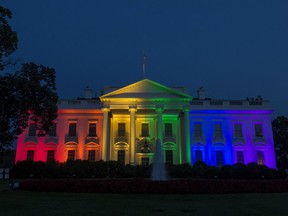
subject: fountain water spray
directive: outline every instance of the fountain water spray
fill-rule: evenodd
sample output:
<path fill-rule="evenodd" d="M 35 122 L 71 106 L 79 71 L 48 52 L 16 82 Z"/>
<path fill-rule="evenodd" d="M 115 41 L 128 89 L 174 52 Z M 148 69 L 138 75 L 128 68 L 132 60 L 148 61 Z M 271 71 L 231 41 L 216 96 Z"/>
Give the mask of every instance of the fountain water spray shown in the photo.
<path fill-rule="evenodd" d="M 166 170 L 165 165 L 163 161 L 161 145 L 161 143 L 160 139 L 157 139 L 156 142 L 154 157 L 154 160 L 152 170 L 152 181 L 163 181 L 167 180 Z"/>

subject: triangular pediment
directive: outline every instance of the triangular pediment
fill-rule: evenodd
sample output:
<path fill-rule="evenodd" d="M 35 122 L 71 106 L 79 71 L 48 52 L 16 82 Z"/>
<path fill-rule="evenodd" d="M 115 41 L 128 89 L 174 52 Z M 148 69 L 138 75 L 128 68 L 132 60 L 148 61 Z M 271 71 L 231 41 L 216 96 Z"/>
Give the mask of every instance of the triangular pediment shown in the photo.
<path fill-rule="evenodd" d="M 147 99 L 155 99 L 159 98 L 165 99 L 169 99 L 174 100 L 172 99 L 187 101 L 193 100 L 191 96 L 183 92 L 170 88 L 151 80 L 147 79 L 144 79 L 137 82 L 111 92 L 100 97 L 101 100 L 110 99 L 136 98 Z"/>

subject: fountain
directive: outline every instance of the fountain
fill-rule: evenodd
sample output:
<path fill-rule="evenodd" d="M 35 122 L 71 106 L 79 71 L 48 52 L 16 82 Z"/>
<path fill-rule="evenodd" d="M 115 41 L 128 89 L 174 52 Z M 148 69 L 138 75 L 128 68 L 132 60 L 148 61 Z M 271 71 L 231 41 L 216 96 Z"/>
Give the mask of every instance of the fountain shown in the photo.
<path fill-rule="evenodd" d="M 157 138 L 156 143 L 154 156 L 154 160 L 152 170 L 152 181 L 163 181 L 167 180 L 165 164 L 164 164 L 162 156 L 161 142 L 159 138 L 158 140 Z"/>

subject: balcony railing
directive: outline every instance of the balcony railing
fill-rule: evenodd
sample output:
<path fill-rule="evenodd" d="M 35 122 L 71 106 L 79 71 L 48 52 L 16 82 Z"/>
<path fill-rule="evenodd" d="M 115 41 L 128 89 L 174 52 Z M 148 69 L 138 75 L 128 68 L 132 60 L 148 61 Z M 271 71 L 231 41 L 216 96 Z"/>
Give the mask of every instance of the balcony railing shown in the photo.
<path fill-rule="evenodd" d="M 117 137 L 116 137 L 114 141 L 114 143 L 119 143 L 120 142 L 124 143 L 128 143 L 128 141 L 127 137 L 121 136 Z"/>
<path fill-rule="evenodd" d="M 65 136 L 65 143 L 74 142 L 74 143 L 78 143 L 78 136 Z"/>
<path fill-rule="evenodd" d="M 205 144 L 205 140 L 204 136 L 199 137 L 201 136 L 197 137 L 193 136 L 191 140 L 192 144 L 198 143 Z"/>
<path fill-rule="evenodd" d="M 26 143 L 31 142 L 38 143 L 38 136 L 25 136 L 24 142 Z"/>
<path fill-rule="evenodd" d="M 89 136 L 85 138 L 85 144 L 94 143 L 99 144 L 99 137 L 95 136 L 96 137 L 89 137 Z"/>
<path fill-rule="evenodd" d="M 215 106 L 219 107 L 223 106 L 228 107 L 234 106 L 232 107 L 239 106 L 246 107 L 250 107 L 252 108 L 256 106 L 263 106 L 267 107 L 269 104 L 269 102 L 268 101 L 252 100 L 254 101 L 248 100 L 194 100 L 190 102 L 191 106 L 199 107 L 202 106 Z"/>
<path fill-rule="evenodd" d="M 176 137 L 174 136 L 168 136 L 170 137 L 166 136 L 168 137 L 164 136 L 163 141 L 163 143 L 170 143 L 168 142 L 172 143 L 176 143 Z"/>
<path fill-rule="evenodd" d="M 263 137 L 258 137 L 254 136 L 253 138 L 253 142 L 256 144 L 262 143 L 260 144 L 265 144 L 266 140 L 265 141 L 265 137 L 261 136 Z"/>
<path fill-rule="evenodd" d="M 91 108 L 101 108 L 102 106 L 101 102 L 98 100 L 59 100 L 58 103 L 59 108 Z"/>
<path fill-rule="evenodd" d="M 233 145 L 245 145 L 246 143 L 246 141 L 244 137 L 233 137 L 233 141 L 232 139 Z"/>
<path fill-rule="evenodd" d="M 49 143 L 53 143 L 58 144 L 58 137 L 56 136 L 47 136 L 46 138 L 45 136 L 44 142 L 45 144 Z"/>

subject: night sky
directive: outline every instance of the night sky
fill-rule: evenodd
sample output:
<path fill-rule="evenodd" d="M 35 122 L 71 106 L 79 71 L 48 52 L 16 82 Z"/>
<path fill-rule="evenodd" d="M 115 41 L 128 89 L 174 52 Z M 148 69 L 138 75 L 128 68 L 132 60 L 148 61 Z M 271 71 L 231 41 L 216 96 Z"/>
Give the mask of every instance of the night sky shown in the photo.
<path fill-rule="evenodd" d="M 57 75 L 57 88 L 60 98 L 71 99 L 83 96 L 83 89 L 87 86 L 92 87 L 97 94 L 105 86 L 124 86 L 143 79 L 142 66 L 142 53 L 145 52 L 147 57 L 146 74 L 147 78 L 168 86 L 184 86 L 188 88 L 191 95 L 197 97 L 196 91 L 201 86 L 205 87 L 207 97 L 218 99 L 244 99 L 260 95 L 265 99 L 270 100 L 274 111 L 274 116 L 281 115 L 288 115 L 288 102 L 287 98 L 288 88 L 288 0 L 272 0 L 155 0 L 24 0 L 2 0 L 0 4 L 10 9 L 14 15 L 10 23 L 19 36 L 19 49 L 12 57 L 26 63 L 30 61 L 55 68 Z"/>

